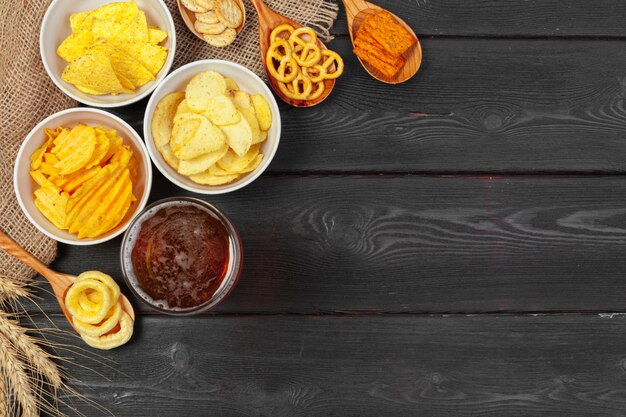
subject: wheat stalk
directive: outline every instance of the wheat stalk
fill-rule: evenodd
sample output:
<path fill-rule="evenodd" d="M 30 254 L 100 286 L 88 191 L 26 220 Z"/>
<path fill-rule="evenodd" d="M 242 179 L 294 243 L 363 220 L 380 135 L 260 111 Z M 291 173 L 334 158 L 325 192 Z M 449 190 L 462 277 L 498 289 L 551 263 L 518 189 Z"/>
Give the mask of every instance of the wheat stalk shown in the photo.
<path fill-rule="evenodd" d="M 37 404 L 39 404 L 38 397 L 35 393 L 33 382 L 24 368 L 18 352 L 4 333 L 0 333 L 0 366 L 9 383 L 11 391 L 16 401 L 19 405 L 22 417 L 38 417 L 39 415 L 37 408 Z"/>
<path fill-rule="evenodd" d="M 19 352 L 24 356 L 26 360 L 34 369 L 42 377 L 57 391 L 63 385 L 61 372 L 54 362 L 52 362 L 52 358 L 49 354 L 36 344 L 35 340 L 27 334 L 26 329 L 22 328 L 17 321 L 11 319 L 7 313 L 0 312 L 0 330 Z"/>
<path fill-rule="evenodd" d="M 28 284 L 22 281 L 18 280 L 12 280 L 8 278 L 4 277 L 0 277 L 0 303 L 16 300 L 17 298 L 22 297 L 29 298 Z"/>
<path fill-rule="evenodd" d="M 0 374 L 0 410 L 6 410 L 4 415 L 7 415 L 9 408 L 9 404 L 7 388 L 5 377 L 3 374 Z"/>

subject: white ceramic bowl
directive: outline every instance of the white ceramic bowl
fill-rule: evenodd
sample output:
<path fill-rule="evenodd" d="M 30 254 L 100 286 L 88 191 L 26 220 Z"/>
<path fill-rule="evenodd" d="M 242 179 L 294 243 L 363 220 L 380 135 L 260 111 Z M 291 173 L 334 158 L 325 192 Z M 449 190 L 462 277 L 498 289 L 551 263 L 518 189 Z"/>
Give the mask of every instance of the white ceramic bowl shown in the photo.
<path fill-rule="evenodd" d="M 134 129 L 118 117 L 102 110 L 89 108 L 73 108 L 53 114 L 38 124 L 26 137 L 19 150 L 14 168 L 14 190 L 19 204 L 26 217 L 43 233 L 51 238 L 64 243 L 75 245 L 92 245 L 107 241 L 119 235 L 124 232 L 133 218 L 142 211 L 148 200 L 152 182 L 152 169 L 149 157 L 143 141 Z M 67 231 L 59 229 L 55 226 L 41 214 L 34 204 L 34 191 L 39 187 L 30 176 L 30 157 L 34 151 L 42 145 L 46 139 L 44 128 L 54 128 L 58 126 L 73 127 L 80 123 L 115 129 L 123 139 L 123 143 L 131 148 L 138 162 L 138 171 L 137 180 L 133 185 L 133 193 L 138 199 L 131 207 L 120 224 L 106 234 L 94 239 L 80 239 Z"/>
<path fill-rule="evenodd" d="M 61 75 L 68 63 L 56 54 L 56 50 L 63 40 L 71 34 L 71 30 L 69 18 L 74 13 L 95 9 L 109 3 L 117 2 L 115 0 L 53 0 L 45 13 L 40 30 L 40 52 L 45 69 L 52 80 L 65 94 L 78 101 L 91 106 L 107 108 L 124 106 L 140 100 L 150 94 L 169 72 L 175 55 L 176 37 L 174 23 L 170 12 L 163 0 L 135 0 L 139 8 L 145 12 L 147 19 L 148 25 L 157 26 L 168 33 L 168 38 L 161 44 L 168 48 L 168 54 L 165 64 L 154 80 L 149 82 L 136 90 L 133 94 L 104 95 L 100 96 L 83 93 L 73 85 L 62 80 Z"/>
<path fill-rule="evenodd" d="M 144 119 L 144 136 L 149 154 L 153 162 L 162 174 L 175 184 L 184 189 L 201 194 L 221 194 L 237 190 L 251 183 L 262 174 L 271 162 L 278 148 L 281 132 L 281 122 L 279 109 L 275 99 L 268 87 L 258 76 L 243 66 L 229 61 L 217 60 L 204 60 L 190 63 L 171 73 L 157 88 L 151 97 L 147 106 Z M 151 124 L 155 108 L 161 99 L 169 94 L 176 92 L 184 92 L 187 84 L 195 75 L 206 70 L 214 70 L 226 77 L 233 79 L 239 86 L 241 90 L 251 94 L 261 94 L 266 98 L 272 112 L 272 125 L 268 133 L 267 139 L 261 145 L 260 152 L 264 155 L 263 160 L 259 167 L 253 171 L 228 184 L 217 186 L 200 185 L 194 182 L 186 176 L 180 174 L 166 163 L 154 143 L 151 131 Z"/>

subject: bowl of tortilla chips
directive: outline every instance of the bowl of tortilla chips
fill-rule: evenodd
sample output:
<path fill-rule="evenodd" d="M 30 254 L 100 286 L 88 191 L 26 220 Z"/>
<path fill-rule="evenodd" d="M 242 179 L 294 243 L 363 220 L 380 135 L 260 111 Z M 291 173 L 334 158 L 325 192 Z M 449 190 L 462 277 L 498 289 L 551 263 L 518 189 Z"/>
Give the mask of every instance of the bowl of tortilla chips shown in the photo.
<path fill-rule="evenodd" d="M 40 51 L 45 69 L 55 84 L 70 97 L 85 104 L 98 107 L 118 107 L 136 102 L 150 94 L 169 72 L 175 55 L 176 34 L 172 16 L 163 0 L 112 1 L 108 0 L 53 0 L 44 16 L 40 30 Z"/>

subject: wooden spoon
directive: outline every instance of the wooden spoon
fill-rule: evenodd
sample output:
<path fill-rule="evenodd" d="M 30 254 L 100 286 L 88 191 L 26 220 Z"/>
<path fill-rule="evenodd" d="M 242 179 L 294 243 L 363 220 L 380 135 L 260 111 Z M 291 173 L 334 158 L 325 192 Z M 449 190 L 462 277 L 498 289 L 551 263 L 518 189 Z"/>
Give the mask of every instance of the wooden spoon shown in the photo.
<path fill-rule="evenodd" d="M 177 0 L 177 5 L 181 16 L 184 22 L 190 31 L 199 38 L 205 41 L 203 35 L 195 29 L 195 22 L 197 19 L 195 13 L 189 10 L 182 4 L 181 0 Z M 243 29 L 245 24 L 246 18 L 245 6 L 244 5 L 243 0 L 235 0 L 239 7 L 242 12 L 242 22 L 240 26 L 235 29 L 238 35 Z"/>
<path fill-rule="evenodd" d="M 76 277 L 71 275 L 59 273 L 49 268 L 34 257 L 4 233 L 0 230 L 0 249 L 2 249 L 39 273 L 49 282 L 60 306 L 69 323 L 76 329 L 71 316 L 66 308 L 64 299 L 68 288 L 75 282 Z M 132 306 L 127 298 L 121 294 L 121 302 L 123 310 L 130 316 L 133 321 L 135 320 L 135 314 Z"/>
<path fill-rule="evenodd" d="M 328 97 L 335 85 L 335 79 L 325 79 L 325 89 L 321 96 L 313 100 L 295 100 L 284 95 L 278 86 L 278 82 L 268 72 L 265 58 L 270 45 L 270 35 L 273 29 L 282 24 L 288 24 L 295 28 L 299 28 L 303 26 L 286 17 L 281 15 L 270 8 L 261 0 L 250 0 L 257 12 L 259 17 L 259 40 L 261 59 L 267 74 L 270 84 L 277 95 L 286 103 L 296 107 L 312 107 L 322 102 Z M 319 47 L 323 49 L 327 49 L 324 43 L 318 39 L 317 42 Z M 331 70 L 335 69 L 333 64 L 330 68 Z"/>
<path fill-rule="evenodd" d="M 406 81 L 415 75 L 421 65 L 422 59 L 422 52 L 420 43 L 418 39 L 416 44 L 404 53 L 403 56 L 406 60 L 405 64 L 394 77 L 388 77 L 366 62 L 358 58 L 364 68 L 371 76 L 384 83 L 395 84 L 401 83 Z M 354 38 L 365 17 L 369 14 L 373 14 L 386 10 L 365 0 L 343 0 L 343 2 L 346 12 L 349 31 L 352 42 L 354 42 Z M 397 21 L 401 25 L 411 34 L 417 38 L 413 30 L 401 19 L 389 11 Z"/>

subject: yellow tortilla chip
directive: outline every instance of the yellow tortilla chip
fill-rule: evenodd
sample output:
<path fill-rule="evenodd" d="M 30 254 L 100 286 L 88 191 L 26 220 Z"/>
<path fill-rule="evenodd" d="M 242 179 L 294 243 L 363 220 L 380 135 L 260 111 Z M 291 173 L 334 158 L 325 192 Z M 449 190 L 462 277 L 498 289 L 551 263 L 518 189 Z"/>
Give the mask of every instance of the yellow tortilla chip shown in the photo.
<path fill-rule="evenodd" d="M 134 18 L 140 10 L 134 1 L 129 1 L 127 2 L 118 2 L 105 5 L 91 11 L 91 15 L 95 18 L 102 20 L 106 20 L 120 22 L 128 22 Z"/>
<path fill-rule="evenodd" d="M 91 31 L 84 30 L 73 34 L 66 38 L 57 49 L 57 54 L 63 59 L 68 62 L 70 62 L 82 55 L 86 53 L 89 48 L 93 43 L 93 39 Z"/>
<path fill-rule="evenodd" d="M 127 21 L 121 21 L 94 19 L 92 30 L 92 35 L 95 40 L 105 40 L 114 39 L 119 41 L 136 42 L 149 42 L 149 35 L 146 17 L 144 11 L 139 11 L 133 18 Z"/>
<path fill-rule="evenodd" d="M 92 11 L 85 11 L 83 12 L 75 13 L 70 16 L 70 25 L 73 33 L 77 33 L 81 31 L 86 30 L 91 31 L 92 26 L 93 22 L 93 18 Z"/>
<path fill-rule="evenodd" d="M 79 57 L 70 63 L 63 72 L 62 79 L 67 82 L 83 88 L 91 92 L 91 94 L 117 94 L 125 91 L 125 88 L 121 84 L 114 71 L 110 59 L 106 55 L 98 54 L 87 54 Z"/>
<path fill-rule="evenodd" d="M 129 81 L 131 89 L 142 86 L 148 82 L 154 80 L 154 76 L 138 61 L 106 42 L 98 42 L 88 49 L 90 54 L 103 54 L 109 57 L 111 64 L 121 83 L 125 88 L 130 88 L 126 85 Z"/>
<path fill-rule="evenodd" d="M 149 43 L 154 44 L 152 45 L 157 45 L 162 42 L 166 39 L 168 35 L 167 32 L 166 32 L 155 26 L 148 26 Z"/>
<path fill-rule="evenodd" d="M 132 42 L 112 40 L 112 44 L 128 55 L 137 60 L 155 76 L 156 76 L 166 62 L 168 50 L 165 47 L 143 42 Z"/>

